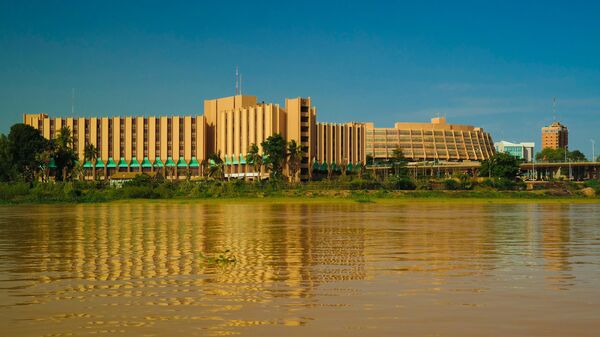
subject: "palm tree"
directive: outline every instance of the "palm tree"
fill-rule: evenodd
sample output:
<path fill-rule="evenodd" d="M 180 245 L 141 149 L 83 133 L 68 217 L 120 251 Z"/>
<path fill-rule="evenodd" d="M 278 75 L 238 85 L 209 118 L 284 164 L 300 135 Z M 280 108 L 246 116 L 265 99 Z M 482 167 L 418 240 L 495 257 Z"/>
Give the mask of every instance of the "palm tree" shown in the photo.
<path fill-rule="evenodd" d="M 71 130 L 68 126 L 63 126 L 60 130 L 55 139 L 54 156 L 57 168 L 57 177 L 59 171 L 63 181 L 66 181 L 69 172 L 73 167 L 77 157 L 73 149 L 73 139 Z"/>
<path fill-rule="evenodd" d="M 208 176 L 211 177 L 215 177 L 223 178 L 224 174 L 224 164 L 222 159 L 221 158 L 221 153 L 220 151 L 217 153 L 213 153 L 208 156 L 209 162 L 212 160 L 214 164 L 213 165 L 209 165 L 209 171 Z"/>
<path fill-rule="evenodd" d="M 297 144 L 295 140 L 292 139 L 291 141 L 287 143 L 286 155 L 290 174 L 290 181 L 295 182 L 297 174 L 299 170 L 303 154 L 303 147 Z"/>
<path fill-rule="evenodd" d="M 93 180 L 96 180 L 96 164 L 99 153 L 98 149 L 92 144 L 90 143 L 85 146 L 84 151 L 84 160 L 88 162 L 88 160 L 92 162 L 92 170 Z"/>
<path fill-rule="evenodd" d="M 258 145 L 254 144 L 253 142 L 250 146 L 250 147 L 246 156 L 246 160 L 247 162 L 252 164 L 254 173 L 258 172 L 258 180 L 260 180 L 260 174 L 261 168 L 263 164 L 263 158 L 259 151 Z"/>

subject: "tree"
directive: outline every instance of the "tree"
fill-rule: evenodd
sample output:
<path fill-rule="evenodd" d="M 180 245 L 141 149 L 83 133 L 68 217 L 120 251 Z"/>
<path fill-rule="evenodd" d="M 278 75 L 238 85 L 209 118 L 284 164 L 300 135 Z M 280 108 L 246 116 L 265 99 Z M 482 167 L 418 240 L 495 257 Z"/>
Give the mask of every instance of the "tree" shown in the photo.
<path fill-rule="evenodd" d="M 224 164 L 222 158 L 221 160 L 221 155 L 220 151 L 217 153 L 211 153 L 208 157 L 209 161 L 208 174 L 209 177 L 214 177 L 223 178 L 224 174 Z"/>
<path fill-rule="evenodd" d="M 519 164 L 517 158 L 507 153 L 496 153 L 495 155 L 486 160 L 482 161 L 480 169 L 479 176 L 486 177 L 488 176 L 493 177 L 498 177 L 510 179 L 515 179 L 519 171 Z"/>
<path fill-rule="evenodd" d="M 72 148 L 73 141 L 70 128 L 64 125 L 60 130 L 55 139 L 54 144 L 55 151 L 54 156 L 56 167 L 56 181 L 60 180 L 65 181 L 71 174 L 77 160 L 77 156 Z"/>
<path fill-rule="evenodd" d="M 253 170 L 253 172 L 258 173 L 257 178 L 258 176 L 258 180 L 260 180 L 260 174 L 261 168 L 263 164 L 263 160 L 262 156 L 259 152 L 259 147 L 254 143 L 252 143 L 246 155 L 246 162 L 252 164 Z"/>
<path fill-rule="evenodd" d="M 98 150 L 94 145 L 90 143 L 85 146 L 84 151 L 84 158 L 86 161 L 90 161 L 92 164 L 92 171 L 93 179 L 96 180 L 96 167 L 97 159 L 99 155 L 99 151 Z"/>
<path fill-rule="evenodd" d="M 554 149 L 547 148 L 545 149 L 535 155 L 537 161 L 556 162 L 565 162 L 565 158 L 566 159 L 573 162 L 582 161 L 587 161 L 587 159 L 583 153 L 580 150 L 568 151 L 564 148 Z"/>
<path fill-rule="evenodd" d="M 407 175 L 407 170 L 406 168 L 408 161 L 405 157 L 402 150 L 399 148 L 395 148 L 392 153 L 391 163 L 394 170 L 395 175 L 397 176 L 401 175 L 403 176 Z"/>
<path fill-rule="evenodd" d="M 54 156 L 54 154 L 55 150 L 54 150 L 52 142 L 49 142 L 49 146 L 45 150 L 40 153 L 36 154 L 36 158 L 40 164 L 40 167 L 42 171 L 42 181 L 46 183 L 49 179 L 50 173 L 50 164 Z"/>
<path fill-rule="evenodd" d="M 0 134 L 0 181 L 6 182 L 10 181 L 14 179 L 17 173 L 13 164 L 13 161 L 7 136 L 3 134 Z"/>
<path fill-rule="evenodd" d="M 280 134 L 275 134 L 270 136 L 264 141 L 261 144 L 264 154 L 266 155 L 265 164 L 270 171 L 270 177 L 273 179 L 282 177 L 283 163 L 285 159 L 286 149 L 286 142 Z"/>
<path fill-rule="evenodd" d="M 15 169 L 18 171 L 25 181 L 29 182 L 33 181 L 36 173 L 39 169 L 40 164 L 37 158 L 38 153 L 43 152 L 49 145 L 48 141 L 41 135 L 39 131 L 31 126 L 23 124 L 16 124 L 11 127 L 8 137 L 8 149 Z"/>
<path fill-rule="evenodd" d="M 575 150 L 571 152 L 568 152 L 567 156 L 570 161 L 575 162 L 583 162 L 587 161 L 587 159 L 585 155 L 580 151 L 579 150 Z"/>
<path fill-rule="evenodd" d="M 303 147 L 297 144 L 295 140 L 292 139 L 291 141 L 287 143 L 287 160 L 288 166 L 290 173 L 290 181 L 295 182 L 297 174 L 300 169 L 301 162 L 303 154 Z"/>

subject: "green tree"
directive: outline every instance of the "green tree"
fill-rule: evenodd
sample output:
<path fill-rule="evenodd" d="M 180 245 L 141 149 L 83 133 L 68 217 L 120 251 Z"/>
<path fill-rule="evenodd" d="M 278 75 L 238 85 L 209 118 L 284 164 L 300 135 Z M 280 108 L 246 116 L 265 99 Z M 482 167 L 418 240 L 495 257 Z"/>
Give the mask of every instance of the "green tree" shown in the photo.
<path fill-rule="evenodd" d="M 567 155 L 568 159 L 573 162 L 583 162 L 587 161 L 587 159 L 585 155 L 580 151 L 579 150 L 575 150 L 573 151 L 569 151 Z"/>
<path fill-rule="evenodd" d="M 84 151 L 84 158 L 86 161 L 90 161 L 92 164 L 92 171 L 93 179 L 96 180 L 96 167 L 97 159 L 99 155 L 99 151 L 98 150 L 93 144 L 90 143 L 85 146 Z"/>
<path fill-rule="evenodd" d="M 253 142 L 250 146 L 246 155 L 246 162 L 252 165 L 254 173 L 258 173 L 257 178 L 258 176 L 258 180 L 260 180 L 260 174 L 261 168 L 263 164 L 263 159 L 260 153 L 259 152 L 259 146 L 254 143 Z"/>
<path fill-rule="evenodd" d="M 266 156 L 265 163 L 266 167 L 270 170 L 270 177 L 274 179 L 282 177 L 283 165 L 285 159 L 286 151 L 286 142 L 280 134 L 275 134 L 270 136 L 264 141 L 261 144 L 263 151 Z"/>
<path fill-rule="evenodd" d="M 0 133 L 0 181 L 7 182 L 12 180 L 16 177 L 17 173 L 14 166 L 9 144 L 9 141 L 6 135 Z"/>
<path fill-rule="evenodd" d="M 482 161 L 480 169 L 479 176 L 486 177 L 495 177 L 500 178 L 515 179 L 519 171 L 519 163 L 517 158 L 507 153 L 497 153 L 490 158 L 486 160 Z"/>
<path fill-rule="evenodd" d="M 303 154 L 303 147 L 297 144 L 295 140 L 292 139 L 291 141 L 287 143 L 287 154 L 286 152 L 288 166 L 290 174 L 290 181 L 295 183 L 297 174 L 300 169 L 301 162 Z"/>
<path fill-rule="evenodd" d="M 56 167 L 56 180 L 66 181 L 71 174 L 77 160 L 77 156 L 72 148 L 73 141 L 70 128 L 66 126 L 62 126 L 54 141 L 54 147 L 55 151 L 54 156 Z"/>
<path fill-rule="evenodd" d="M 579 150 L 569 151 L 563 148 L 555 149 L 546 148 L 539 152 L 535 156 L 537 161 L 548 162 L 565 162 L 565 159 L 574 162 L 587 161 L 587 159 L 583 153 Z"/>
<path fill-rule="evenodd" d="M 211 177 L 215 178 L 220 178 L 220 179 L 224 177 L 224 163 L 221 157 L 221 155 L 220 151 L 217 153 L 211 153 L 208 157 L 209 162 L 208 169 L 208 176 Z"/>
<path fill-rule="evenodd" d="M 402 150 L 399 148 L 395 148 L 392 153 L 391 162 L 392 166 L 394 170 L 394 174 L 397 176 L 406 176 L 407 174 L 407 165 L 408 161 L 405 157 Z"/>
<path fill-rule="evenodd" d="M 8 147 L 14 167 L 20 174 L 23 179 L 28 182 L 32 182 L 40 166 L 37 156 L 49 146 L 49 142 L 42 136 L 38 130 L 28 125 L 22 124 L 16 124 L 11 127 L 8 137 Z"/>

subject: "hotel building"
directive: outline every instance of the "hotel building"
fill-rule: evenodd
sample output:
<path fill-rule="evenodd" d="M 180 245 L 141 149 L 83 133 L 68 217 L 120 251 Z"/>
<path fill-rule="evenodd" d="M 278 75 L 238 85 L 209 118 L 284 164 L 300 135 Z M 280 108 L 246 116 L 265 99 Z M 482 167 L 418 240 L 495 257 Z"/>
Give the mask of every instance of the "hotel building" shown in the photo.
<path fill-rule="evenodd" d="M 550 125 L 542 128 L 542 150 L 547 148 L 554 149 L 568 149 L 568 128 L 560 123 L 558 122 L 554 122 Z"/>
<path fill-rule="evenodd" d="M 204 169 L 215 163 L 208 159 L 210 154 L 218 154 L 223 161 L 225 177 L 234 178 L 254 178 L 266 176 L 267 171 L 254 172 L 253 165 L 245 160 L 251 144 L 257 144 L 262 155 L 261 143 L 273 134 L 281 134 L 286 141 L 295 140 L 302 148 L 303 153 L 299 175 L 301 179 L 308 179 L 313 172 L 345 172 L 357 170 L 366 162 L 367 154 L 378 160 L 390 158 L 394 149 L 400 148 L 409 160 L 418 161 L 438 160 L 443 161 L 485 160 L 495 153 L 491 136 L 480 128 L 464 125 L 446 124 L 445 118 L 435 118 L 429 123 L 396 123 L 394 128 L 375 128 L 373 123 L 316 123 L 316 109 L 309 98 L 287 98 L 283 107 L 278 104 L 258 102 L 256 96 L 238 95 L 204 101 L 204 114 L 196 116 L 126 117 L 60 117 L 52 118 L 45 114 L 24 114 L 23 122 L 38 129 L 45 138 L 54 139 L 63 126 L 69 127 L 73 135 L 73 147 L 80 161 L 84 161 L 84 149 L 86 144 L 92 144 L 98 149 L 99 155 L 95 163 L 85 161 L 83 167 L 89 169 L 95 168 L 100 176 L 107 177 L 116 172 L 160 172 L 168 177 L 199 176 L 204 175 Z"/>
<path fill-rule="evenodd" d="M 495 152 L 492 137 L 481 128 L 467 125 L 447 124 L 445 117 L 432 118 L 430 123 L 395 123 L 394 128 L 377 128 L 371 123 L 366 123 L 366 154 L 372 156 L 375 162 L 391 158 L 394 150 L 399 148 L 407 159 L 414 161 L 480 161 L 490 158 Z"/>

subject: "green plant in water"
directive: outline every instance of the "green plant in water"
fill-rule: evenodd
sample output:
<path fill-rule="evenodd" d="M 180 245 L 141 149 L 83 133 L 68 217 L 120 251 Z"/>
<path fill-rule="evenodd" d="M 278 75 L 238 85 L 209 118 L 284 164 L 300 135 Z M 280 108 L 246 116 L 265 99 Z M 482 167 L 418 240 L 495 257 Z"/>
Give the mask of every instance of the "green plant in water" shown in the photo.
<path fill-rule="evenodd" d="M 236 262 L 236 260 L 235 256 L 231 255 L 229 249 L 217 253 L 217 256 L 209 256 L 205 255 L 201 252 L 200 254 L 199 252 L 200 258 L 201 258 L 208 264 L 212 264 L 219 265 L 228 264 Z"/>

